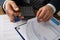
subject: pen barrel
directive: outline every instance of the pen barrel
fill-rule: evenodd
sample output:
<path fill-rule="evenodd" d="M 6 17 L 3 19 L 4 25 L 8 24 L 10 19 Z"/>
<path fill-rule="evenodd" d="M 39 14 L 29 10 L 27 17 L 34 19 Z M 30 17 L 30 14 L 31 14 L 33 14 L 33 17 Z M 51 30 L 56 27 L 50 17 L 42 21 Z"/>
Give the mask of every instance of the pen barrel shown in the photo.
<path fill-rule="evenodd" d="M 20 21 L 20 19 L 17 15 L 14 19 L 15 23 L 16 22 Z"/>

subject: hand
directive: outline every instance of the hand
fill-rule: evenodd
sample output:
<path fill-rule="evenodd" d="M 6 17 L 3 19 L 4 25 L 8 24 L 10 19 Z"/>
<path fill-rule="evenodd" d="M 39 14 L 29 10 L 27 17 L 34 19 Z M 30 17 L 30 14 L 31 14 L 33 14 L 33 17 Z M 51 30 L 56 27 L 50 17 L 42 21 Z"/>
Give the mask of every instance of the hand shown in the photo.
<path fill-rule="evenodd" d="M 53 10 L 50 6 L 46 5 L 44 6 L 38 10 L 37 15 L 36 14 L 38 22 L 46 22 L 50 20 L 53 16 L 54 12 L 53 14 Z"/>
<path fill-rule="evenodd" d="M 17 16 L 21 19 L 25 17 L 21 16 L 21 13 L 18 6 L 16 5 L 14 1 L 9 1 L 7 3 L 6 1 L 5 7 L 6 9 L 6 13 L 9 17 L 11 22 L 14 22 L 14 17 Z"/>

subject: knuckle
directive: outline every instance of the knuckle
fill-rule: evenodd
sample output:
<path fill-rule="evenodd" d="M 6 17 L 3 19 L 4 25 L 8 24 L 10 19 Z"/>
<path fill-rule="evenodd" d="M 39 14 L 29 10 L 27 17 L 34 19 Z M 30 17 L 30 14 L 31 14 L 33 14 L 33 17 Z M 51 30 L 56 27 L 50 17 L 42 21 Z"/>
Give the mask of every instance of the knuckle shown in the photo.
<path fill-rule="evenodd" d="M 6 2 L 6 5 L 10 5 L 14 3 L 14 1 L 10 1 Z"/>
<path fill-rule="evenodd" d="M 49 10 L 45 9 L 44 8 L 44 12 L 47 12 Z"/>
<path fill-rule="evenodd" d="M 15 2 L 13 1 L 11 1 L 11 4 L 15 5 Z"/>
<path fill-rule="evenodd" d="M 9 1 L 5 3 L 7 4 L 7 5 L 11 3 L 11 1 Z"/>
<path fill-rule="evenodd" d="M 14 15 L 14 12 L 9 12 L 10 15 Z"/>
<path fill-rule="evenodd" d="M 14 12 L 10 12 L 10 14 L 14 14 Z"/>
<path fill-rule="evenodd" d="M 15 2 L 13 1 L 9 1 L 10 2 L 7 2 L 11 4 Z"/>

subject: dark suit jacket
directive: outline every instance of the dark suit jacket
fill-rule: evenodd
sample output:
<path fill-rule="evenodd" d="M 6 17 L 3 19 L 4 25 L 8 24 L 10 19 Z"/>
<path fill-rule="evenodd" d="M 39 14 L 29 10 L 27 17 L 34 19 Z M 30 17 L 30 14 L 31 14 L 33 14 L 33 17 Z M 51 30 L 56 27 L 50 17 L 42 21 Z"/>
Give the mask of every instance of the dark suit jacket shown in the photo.
<path fill-rule="evenodd" d="M 17 5 L 26 6 L 27 5 L 31 5 L 34 9 L 38 9 L 43 6 L 49 3 L 55 6 L 56 10 L 59 11 L 60 9 L 60 0 L 30 0 L 30 3 L 24 2 L 24 0 L 12 0 L 15 1 Z"/>

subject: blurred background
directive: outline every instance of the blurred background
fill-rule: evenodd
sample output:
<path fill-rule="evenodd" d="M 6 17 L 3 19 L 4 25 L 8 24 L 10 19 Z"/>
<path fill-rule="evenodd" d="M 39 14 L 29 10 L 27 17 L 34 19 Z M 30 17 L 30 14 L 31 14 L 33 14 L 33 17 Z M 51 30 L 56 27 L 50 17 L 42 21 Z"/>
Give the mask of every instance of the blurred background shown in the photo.
<path fill-rule="evenodd" d="M 0 6 L 2 6 L 5 0 L 0 0 Z"/>
<path fill-rule="evenodd" d="M 0 0 L 0 15 L 3 14 L 4 14 L 3 5 L 3 4 L 5 0 Z"/>

